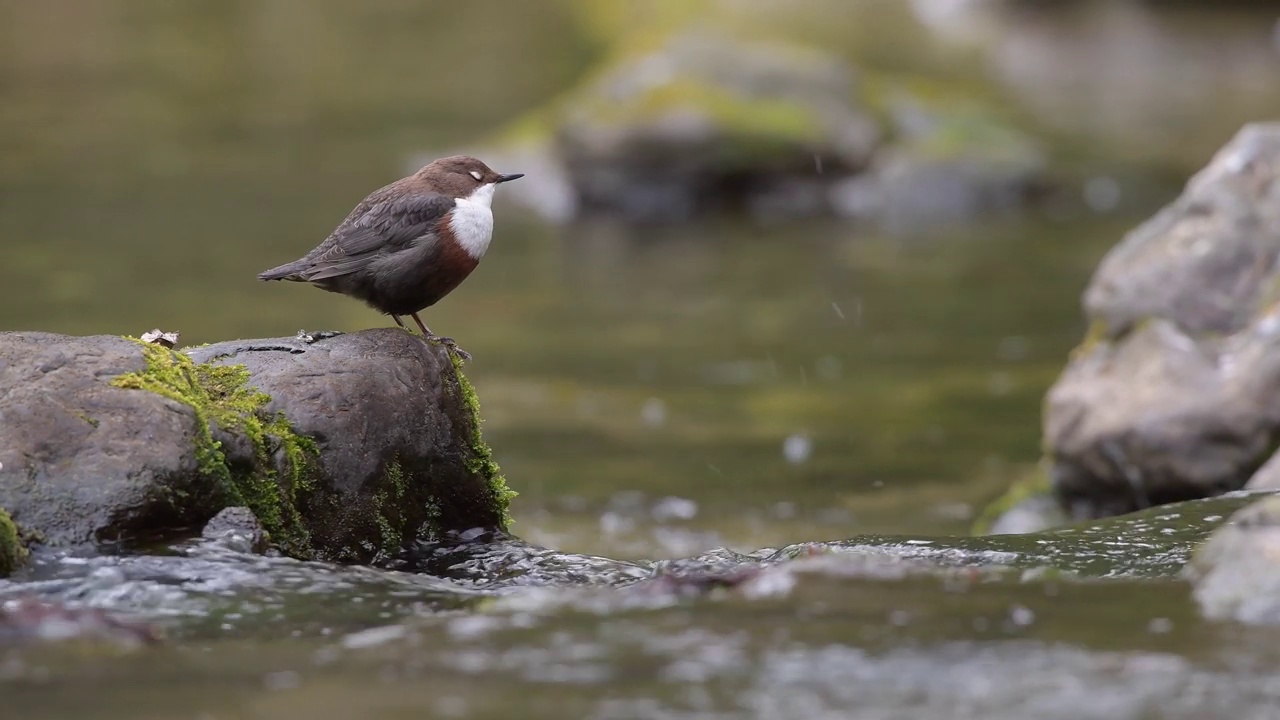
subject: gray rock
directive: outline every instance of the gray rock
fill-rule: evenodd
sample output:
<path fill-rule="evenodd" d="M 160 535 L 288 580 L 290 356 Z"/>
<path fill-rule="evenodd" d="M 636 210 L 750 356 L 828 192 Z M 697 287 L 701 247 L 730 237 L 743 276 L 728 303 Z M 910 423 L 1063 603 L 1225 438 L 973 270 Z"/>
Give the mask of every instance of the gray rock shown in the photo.
<path fill-rule="evenodd" d="M 1060 506 L 1054 498 L 1047 495 L 1035 495 L 1024 499 L 1005 510 L 989 525 L 986 535 L 1026 534 L 1041 532 L 1065 524 L 1067 519 Z"/>
<path fill-rule="evenodd" d="M 889 104 L 893 127 L 892 139 L 884 145 L 864 172 L 834 185 L 830 191 L 830 204 L 837 215 L 860 220 L 871 220 L 893 230 L 911 229 L 1015 210 L 1032 204 L 1050 189 L 1048 162 L 1042 149 L 1030 137 L 999 121 L 992 113 L 970 103 L 968 107 L 934 101 L 931 105 L 902 92 Z"/>
<path fill-rule="evenodd" d="M 260 553 L 268 549 L 270 539 L 266 530 L 250 508 L 240 506 L 224 508 L 206 523 L 201 533 L 203 539 L 219 543 L 228 548 L 245 553 Z"/>
<path fill-rule="evenodd" d="M 1250 490 L 1280 490 L 1280 452 L 1276 452 L 1252 475 L 1247 484 L 1246 488 Z"/>
<path fill-rule="evenodd" d="M 651 54 L 619 62 L 576 93 L 556 119 L 556 151 L 583 210 L 602 209 L 639 219 L 678 219 L 728 204 L 769 212 L 788 205 L 772 199 L 780 182 L 783 195 L 792 191 L 785 180 L 830 172 L 835 180 L 865 165 L 880 139 L 880 129 L 873 117 L 856 103 L 856 76 L 851 68 L 834 57 L 796 48 L 738 42 L 716 34 L 688 31 L 676 35 Z"/>
<path fill-rule="evenodd" d="M 1265 624 L 1280 624 L 1280 497 L 1269 496 L 1237 512 L 1200 547 L 1186 571 L 1187 576 L 1195 583 L 1194 596 L 1204 615 L 1210 619 Z"/>
<path fill-rule="evenodd" d="M 1075 517 L 1099 517 L 1177 500 L 1208 496 L 1241 487 L 1273 453 L 1280 428 L 1280 247 L 1280 123 L 1247 126 L 1189 184 L 1180 198 L 1130 234 L 1104 259 L 1085 294 L 1085 308 L 1092 330 L 1047 396 L 1044 429 L 1055 492 Z"/>
<path fill-rule="evenodd" d="M 25 532 L 37 532 L 47 544 L 76 545 L 141 536 L 158 524 L 174 527 L 198 520 L 187 509 L 206 504 L 214 489 L 198 478 L 194 446 L 195 416 L 189 407 L 155 394 L 112 387 L 108 381 L 121 374 L 146 370 L 146 363 L 139 344 L 114 336 L 70 337 L 45 333 L 0 333 L 0 503 Z M 169 492 L 172 478 L 187 478 L 182 491 L 195 495 L 191 503 L 174 503 Z"/>
<path fill-rule="evenodd" d="M 295 431 L 317 441 L 322 475 L 332 493 L 300 506 L 319 546 L 346 546 L 353 537 L 374 538 L 374 547 L 394 547 L 429 530 L 433 533 L 502 525 L 506 499 L 495 497 L 497 477 L 485 477 L 488 449 L 480 442 L 467 388 L 462 387 L 446 350 L 399 329 L 387 328 L 328 338 L 312 343 L 294 338 L 262 341 L 230 341 L 189 351 L 195 361 L 245 365 L 252 385 L 272 396 L 264 409 L 285 414 Z"/>
<path fill-rule="evenodd" d="M 394 553 L 414 538 L 475 527 L 503 527 L 508 494 L 479 436 L 471 391 L 444 349 L 397 329 L 379 329 L 307 342 L 294 338 L 227 342 L 179 353 L 110 336 L 80 338 L 40 333 L 0 333 L 0 502 L 26 536 L 56 547 L 181 535 L 201 526 L 224 507 L 248 505 L 287 553 L 361 562 Z M 159 358 L 168 383 L 152 384 Z"/>

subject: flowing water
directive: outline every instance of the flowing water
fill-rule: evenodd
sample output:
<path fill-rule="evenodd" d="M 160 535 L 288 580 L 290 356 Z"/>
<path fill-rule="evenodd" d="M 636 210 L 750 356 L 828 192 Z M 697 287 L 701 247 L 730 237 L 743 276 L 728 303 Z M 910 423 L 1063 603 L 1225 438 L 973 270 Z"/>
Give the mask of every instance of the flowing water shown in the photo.
<path fill-rule="evenodd" d="M 555 228 L 505 205 L 498 193 L 495 243 L 474 277 L 424 317 L 475 356 L 466 369 L 481 398 L 486 437 L 514 490 L 515 542 L 421 551 L 439 575 L 329 567 L 196 544 L 145 555 L 46 557 L 0 590 L 0 597 L 36 593 L 160 624 L 166 640 L 132 651 L 92 644 L 0 650 L 3 716 L 30 718 L 556 717 L 786 718 L 1118 718 L 1279 717 L 1275 634 L 1202 621 L 1178 572 L 1195 542 L 1240 504 L 1238 498 L 1191 504 L 1070 532 L 1010 538 L 964 538 L 977 512 L 1038 461 L 1040 400 L 1084 330 L 1077 299 L 1099 257 L 1155 206 L 1136 202 L 1113 214 L 1062 212 L 982 221 L 898 235 L 832 221 L 758 225 L 726 217 L 677 226 L 627 227 L 600 220 Z M 463 145 L 572 84 L 599 49 L 566 2 L 540 8 L 472 2 L 430 12 L 407 3 L 215 3 L 0 3 L 0 62 L 0 328 L 87 334 L 179 330 L 184 344 L 327 329 L 351 331 L 390 322 L 353 301 L 303 286 L 257 283 L 255 274 L 311 249 L 365 192 L 407 172 L 410 158 Z M 663 586 L 653 572 L 727 573 L 801 555 L 799 570 Z M 822 549 L 785 545 L 854 539 Z"/>

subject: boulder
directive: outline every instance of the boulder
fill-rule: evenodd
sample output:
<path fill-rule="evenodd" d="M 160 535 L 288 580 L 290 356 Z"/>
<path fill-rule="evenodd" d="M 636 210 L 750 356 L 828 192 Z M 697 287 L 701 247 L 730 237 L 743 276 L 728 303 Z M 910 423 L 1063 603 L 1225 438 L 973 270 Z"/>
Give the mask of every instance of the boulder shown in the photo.
<path fill-rule="evenodd" d="M 1273 625 L 1280 622 L 1280 496 L 1270 495 L 1233 514 L 1228 522 L 1216 530 L 1198 550 L 1186 569 L 1186 576 L 1195 583 L 1194 596 L 1205 616 L 1210 619 Z"/>
<path fill-rule="evenodd" d="M 934 90 L 933 95 L 916 88 L 890 93 L 882 109 L 890 124 L 887 140 L 875 154 L 865 171 L 835 184 L 829 193 L 832 210 L 839 216 L 876 222 L 892 229 L 905 229 L 1013 211 L 1032 205 L 1052 190 L 1048 158 L 1038 143 L 1000 118 L 994 111 L 973 100 Z"/>
<path fill-rule="evenodd" d="M 1102 261 L 1083 298 L 1091 330 L 1046 398 L 1044 436 L 1055 494 L 1076 519 L 1124 513 L 1149 505 L 1212 495 L 1244 486 L 1276 451 L 1280 420 L 1280 123 L 1248 125 L 1191 180 L 1178 200 L 1126 236 Z"/>
<path fill-rule="evenodd" d="M 415 539 L 474 527 L 503 528 L 509 495 L 481 437 L 474 394 L 449 351 L 398 329 L 380 329 L 330 337 L 234 341 L 180 351 L 115 336 L 73 337 L 36 332 L 0 333 L 0 503 L 28 542 L 64 547 L 194 536 L 219 510 L 248 506 L 278 547 L 292 556 L 366 562 L 393 554 Z"/>
<path fill-rule="evenodd" d="M 856 102 L 856 77 L 851 68 L 836 58 L 796 47 L 743 43 L 718 34 L 687 30 L 676 34 L 653 51 L 620 59 L 575 93 L 556 120 L 555 147 L 583 209 L 601 208 L 638 218 L 678 219 L 728 204 L 762 204 L 794 183 L 811 184 L 822 181 L 815 169 L 820 164 L 837 177 L 865 166 L 880 137 L 880 128 L 871 115 Z"/>
<path fill-rule="evenodd" d="M 628 34 L 597 72 L 560 99 L 514 123 L 499 139 L 471 152 L 504 167 L 517 167 L 540 179 L 504 196 L 557 223 L 585 215 L 608 215 L 631 221 L 678 220 L 718 212 L 743 212 L 760 219 L 831 215 L 899 226 L 960 219 L 1027 206 L 1049 185 L 1048 164 L 1038 142 L 1019 130 L 989 102 L 917 78 L 885 77 L 864 73 L 840 55 L 808 45 L 745 39 L 724 28 L 693 25 L 673 31 Z"/>

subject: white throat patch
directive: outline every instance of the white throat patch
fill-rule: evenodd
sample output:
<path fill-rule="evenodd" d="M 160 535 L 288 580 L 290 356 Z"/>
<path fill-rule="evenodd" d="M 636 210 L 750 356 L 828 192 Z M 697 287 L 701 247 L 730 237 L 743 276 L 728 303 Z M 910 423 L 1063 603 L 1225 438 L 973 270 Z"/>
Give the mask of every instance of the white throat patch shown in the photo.
<path fill-rule="evenodd" d="M 451 229 L 461 246 L 472 258 L 479 260 L 486 252 L 491 240 L 493 228 L 493 217 L 491 209 L 492 199 L 496 190 L 496 182 L 482 185 L 466 198 L 455 199 L 455 207 L 450 220 Z"/>

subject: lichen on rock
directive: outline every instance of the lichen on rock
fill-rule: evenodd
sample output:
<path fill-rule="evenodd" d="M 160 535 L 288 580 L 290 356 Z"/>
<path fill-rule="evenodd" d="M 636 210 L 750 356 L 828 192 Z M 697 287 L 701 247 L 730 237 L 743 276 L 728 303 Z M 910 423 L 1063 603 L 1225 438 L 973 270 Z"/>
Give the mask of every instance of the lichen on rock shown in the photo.
<path fill-rule="evenodd" d="M 299 494 L 308 488 L 308 473 L 317 451 L 313 440 L 295 433 L 282 413 L 268 413 L 263 409 L 272 398 L 249 385 L 249 374 L 245 366 L 197 363 L 183 353 L 139 340 L 147 365 L 143 371 L 123 374 L 111 381 L 115 387 L 150 391 L 189 406 L 194 412 L 197 423 L 195 445 L 199 472 L 225 493 L 225 506 L 249 506 L 276 544 L 293 556 L 307 557 L 312 553 L 308 532 L 298 512 Z M 233 462 L 223 448 L 223 442 L 214 436 L 219 431 L 237 433 L 248 440 L 252 448 L 252 462 Z M 287 471 L 278 473 L 272 457 L 282 453 Z"/>

